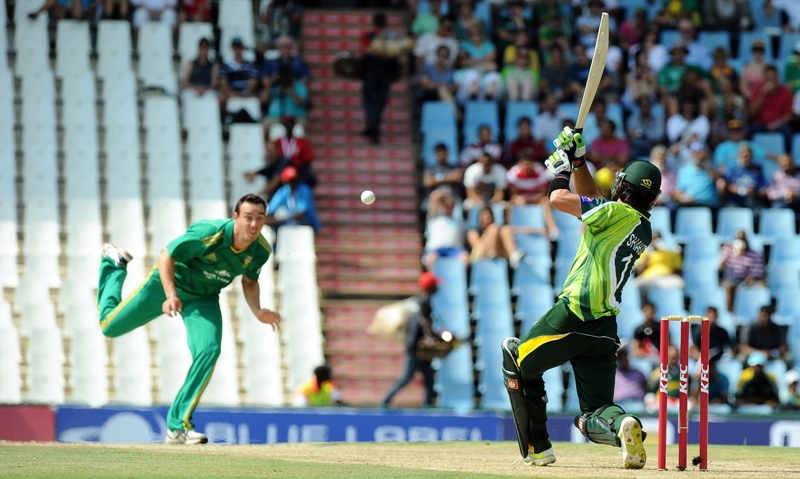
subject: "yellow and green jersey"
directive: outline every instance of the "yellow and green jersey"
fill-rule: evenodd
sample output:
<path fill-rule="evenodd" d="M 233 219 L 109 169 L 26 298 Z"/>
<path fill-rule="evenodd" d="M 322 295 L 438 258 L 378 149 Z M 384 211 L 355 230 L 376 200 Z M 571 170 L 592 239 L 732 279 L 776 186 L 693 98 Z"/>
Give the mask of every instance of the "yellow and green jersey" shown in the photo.
<path fill-rule="evenodd" d="M 575 258 L 563 287 L 560 298 L 566 300 L 571 311 L 580 318 L 586 321 L 608 316 L 616 316 L 620 310 L 622 289 L 634 270 L 634 263 L 650 244 L 652 237 L 649 214 L 641 212 L 626 204 L 601 198 L 580 197 L 582 215 L 581 220 L 586 226 Z"/>
<path fill-rule="evenodd" d="M 172 241 L 167 247 L 168 253 L 175 262 L 175 281 L 177 290 L 199 296 L 216 295 L 222 289 L 232 282 L 233 278 L 242 274 L 254 281 L 258 280 L 261 267 L 265 264 L 271 253 L 271 246 L 261 234 L 246 250 L 238 251 L 233 248 L 233 238 L 234 220 L 227 220 L 204 220 L 192 224 L 186 233 Z"/>

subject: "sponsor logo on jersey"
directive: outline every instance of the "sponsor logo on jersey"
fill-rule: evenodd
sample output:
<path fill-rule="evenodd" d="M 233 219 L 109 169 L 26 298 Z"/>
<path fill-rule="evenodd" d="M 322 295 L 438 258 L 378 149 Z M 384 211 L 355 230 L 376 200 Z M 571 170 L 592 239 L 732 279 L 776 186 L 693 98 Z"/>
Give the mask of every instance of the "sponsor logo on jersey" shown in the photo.
<path fill-rule="evenodd" d="M 508 378 L 507 381 L 507 385 L 508 389 L 512 389 L 516 390 L 519 389 L 519 385 L 517 380 L 516 379 Z"/>
<path fill-rule="evenodd" d="M 216 272 L 220 276 L 226 278 L 231 278 L 231 274 L 225 270 L 220 270 Z"/>
<path fill-rule="evenodd" d="M 216 262 L 216 257 L 215 253 L 211 253 L 207 255 L 204 257 L 211 262 Z"/>
<path fill-rule="evenodd" d="M 243 265 L 244 268 L 247 268 L 252 260 L 253 258 L 253 257 L 248 255 L 244 260 Z"/>

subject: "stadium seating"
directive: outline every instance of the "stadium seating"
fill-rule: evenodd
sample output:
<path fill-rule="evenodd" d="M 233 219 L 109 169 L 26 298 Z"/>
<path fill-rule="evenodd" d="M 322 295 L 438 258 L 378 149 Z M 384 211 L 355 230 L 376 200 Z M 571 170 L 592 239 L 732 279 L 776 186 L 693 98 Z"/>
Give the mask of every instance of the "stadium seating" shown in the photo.
<path fill-rule="evenodd" d="M 17 62 L 15 70 L 15 75 L 25 79 L 31 76 L 50 71 L 49 64 L 49 48 L 47 28 L 48 19 L 44 16 L 39 16 L 36 20 L 32 20 L 26 17 L 21 20 L 16 22 L 14 34 L 14 45 L 17 58 L 24 58 L 25 62 Z"/>
<path fill-rule="evenodd" d="M 769 133 L 755 133 L 753 136 L 752 141 L 763 148 L 768 154 L 779 155 L 786 152 L 784 138 L 782 134 L 778 132 L 771 132 Z"/>
<path fill-rule="evenodd" d="M 152 385 L 150 357 L 150 345 L 145 328 L 139 328 L 115 339 L 114 343 L 112 361 L 115 367 L 114 386 L 116 391 L 115 402 L 144 406 L 152 405 L 153 399 L 151 392 Z"/>
<path fill-rule="evenodd" d="M 435 147 L 442 142 L 447 148 L 448 152 L 448 165 L 455 166 L 458 162 L 458 155 L 459 151 L 457 137 L 457 133 L 455 129 L 441 128 L 433 128 L 425 131 L 422 144 L 422 149 L 421 154 L 426 167 L 435 166 L 437 162 L 435 155 Z"/>
<path fill-rule="evenodd" d="M 528 205 L 524 206 L 516 206 L 511 209 L 510 221 L 510 225 L 516 227 L 541 228 L 542 230 L 545 226 L 544 217 L 542 207 L 537 205 Z"/>
<path fill-rule="evenodd" d="M 526 285 L 520 288 L 518 295 L 515 317 L 521 321 L 520 331 L 520 335 L 524 335 L 533 325 L 537 321 L 552 307 L 555 293 L 551 285 L 542 283 L 543 284 L 532 284 Z"/>
<path fill-rule="evenodd" d="M 684 207 L 677 210 L 675 225 L 675 235 L 677 240 L 682 243 L 685 243 L 692 238 L 709 238 L 714 236 L 712 230 L 711 211 L 705 207 Z"/>
<path fill-rule="evenodd" d="M 230 161 L 229 171 L 230 191 L 229 204 L 231 205 L 245 194 L 254 191 L 261 191 L 265 186 L 265 181 L 259 177 L 252 184 L 245 182 L 244 173 L 259 170 L 263 165 L 264 151 L 263 130 L 260 124 L 233 124 L 230 129 L 229 151 Z"/>
<path fill-rule="evenodd" d="M 504 127 L 505 140 L 506 144 L 517 138 L 518 123 L 521 118 L 526 117 L 531 120 L 531 126 L 533 126 L 533 122 L 539 113 L 538 103 L 534 102 L 513 102 L 509 101 L 506 106 L 506 113 Z"/>
<path fill-rule="evenodd" d="M 753 238 L 755 234 L 754 231 L 754 214 L 752 209 L 747 208 L 726 207 L 719 209 L 718 218 L 717 234 L 723 242 L 732 241 L 740 230 L 744 231 L 748 238 Z"/>
<path fill-rule="evenodd" d="M 137 49 L 139 60 L 138 70 L 139 78 L 145 87 L 159 87 L 170 93 L 177 93 L 178 89 L 177 78 L 172 67 L 172 37 L 169 25 L 159 21 L 144 22 L 139 28 L 137 36 L 138 40 Z"/>
<path fill-rule="evenodd" d="M 92 407 L 98 407 L 108 403 L 108 390 L 106 340 L 95 323 L 94 328 L 77 331 L 72 334 L 72 345 L 70 349 L 70 361 L 71 369 L 70 384 L 72 388 L 72 394 L 70 402 L 82 403 Z"/>
<path fill-rule="evenodd" d="M 765 59 L 770 62 L 774 61 L 774 57 L 771 45 L 772 46 L 771 35 L 757 31 L 746 31 L 740 33 L 739 42 L 738 58 L 748 62 L 752 59 L 752 45 L 755 40 L 761 40 L 765 45 Z"/>
<path fill-rule="evenodd" d="M 97 68 L 97 75 L 100 79 L 107 80 L 107 83 L 112 83 L 132 74 L 131 57 L 132 52 L 130 23 L 122 20 L 103 20 L 98 23 L 97 50 L 98 57 Z"/>
<path fill-rule="evenodd" d="M 721 47 L 725 49 L 730 55 L 731 49 L 731 44 L 730 33 L 726 31 L 702 31 L 698 33 L 698 42 L 702 44 L 707 48 L 709 52 L 713 52 L 716 48 Z"/>
<path fill-rule="evenodd" d="M 65 382 L 62 367 L 65 361 L 60 330 L 53 323 L 53 326 L 35 330 L 29 336 L 27 360 L 28 366 L 28 383 L 29 389 L 26 401 L 37 403 L 56 404 L 64 402 L 64 388 Z M 25 311 L 24 314 L 29 315 L 43 313 L 40 311 Z M 54 314 L 51 304 L 49 313 Z"/>
<path fill-rule="evenodd" d="M 0 300 L 0 322 L 5 323 L 0 325 L 0 403 L 7 404 L 15 404 L 21 402 L 21 390 L 22 382 L 20 374 L 20 363 L 22 359 L 20 349 L 18 332 L 11 323 L 11 315 L 10 306 L 6 303 Z"/>
<path fill-rule="evenodd" d="M 492 137 L 492 141 L 497 141 L 499 136 L 500 130 L 498 107 L 497 102 L 481 101 L 473 101 L 466 103 L 464 110 L 464 121 L 463 132 L 465 144 L 470 144 L 478 140 L 478 133 L 479 128 L 485 125 L 491 129 Z"/>
<path fill-rule="evenodd" d="M 422 107 L 420 126 L 420 131 L 424 134 L 436 129 L 453 131 L 457 131 L 456 122 L 455 108 L 452 103 L 442 102 L 425 102 Z"/>
<path fill-rule="evenodd" d="M 550 285 L 550 261 L 549 252 L 545 262 L 537 260 L 538 256 L 525 256 L 519 265 L 514 271 L 512 293 L 519 296 L 526 287 L 538 285 Z"/>
<path fill-rule="evenodd" d="M 758 234 L 765 243 L 771 244 L 780 239 L 789 238 L 793 238 L 797 235 L 794 219 L 794 213 L 788 209 L 778 209 L 773 208 L 761 210 L 759 218 L 759 227 Z"/>
<path fill-rule="evenodd" d="M 470 293 L 477 294 L 483 287 L 495 285 L 505 285 L 507 290 L 508 283 L 508 262 L 504 259 L 484 259 L 474 262 L 471 267 L 470 286 Z"/>
<path fill-rule="evenodd" d="M 199 41 L 204 38 L 208 39 L 213 46 L 213 26 L 209 23 L 197 22 L 185 22 L 180 24 L 179 31 L 178 54 L 181 59 L 181 65 L 185 65 L 189 61 L 193 61 L 197 56 Z"/>
<path fill-rule="evenodd" d="M 65 78 L 72 76 L 84 74 L 90 70 L 89 55 L 91 50 L 89 28 L 88 22 L 71 20 L 61 20 L 57 23 L 56 38 L 56 65 L 55 72 L 58 77 Z M 95 90 L 92 88 L 91 93 Z"/>
<path fill-rule="evenodd" d="M 763 306 L 770 306 L 771 298 L 769 289 L 763 286 L 755 286 L 741 286 L 737 288 L 734 297 L 733 311 L 737 324 L 742 325 L 747 324 L 751 324 L 758 319 L 759 309 Z"/>
<path fill-rule="evenodd" d="M 459 410 L 470 410 L 474 408 L 474 396 L 475 392 L 473 378 L 472 354 L 470 348 L 462 346 L 456 349 L 446 357 L 437 361 L 439 365 L 435 380 L 435 389 L 438 394 L 437 407 Z"/>

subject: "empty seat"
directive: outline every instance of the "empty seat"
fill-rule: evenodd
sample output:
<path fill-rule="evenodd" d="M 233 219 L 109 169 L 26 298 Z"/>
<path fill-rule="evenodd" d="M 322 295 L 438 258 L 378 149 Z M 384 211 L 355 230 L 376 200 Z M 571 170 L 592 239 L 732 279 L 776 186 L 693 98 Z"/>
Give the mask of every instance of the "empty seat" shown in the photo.
<path fill-rule="evenodd" d="M 713 237 L 711 214 L 710 208 L 702 207 L 684 207 L 677 210 L 675 230 L 675 235 L 679 242 L 686 243 L 689 239 L 697 237 L 708 238 Z"/>
<path fill-rule="evenodd" d="M 180 317 L 170 317 L 163 315 L 152 322 L 152 328 L 156 341 L 156 348 L 155 359 L 159 369 L 157 384 L 158 388 L 158 403 L 165 404 L 171 403 L 182 386 L 187 373 L 192 363 L 191 351 L 184 347 L 175 347 L 176 343 L 182 346 L 186 343 L 186 329 Z"/>
<path fill-rule="evenodd" d="M 242 349 L 242 360 L 244 368 L 243 387 L 246 392 L 246 405 L 279 406 L 283 404 L 283 374 L 281 360 L 280 334 L 267 327 L 259 327 L 254 329 L 243 342 Z M 239 318 L 240 324 L 250 318 Z"/>
<path fill-rule="evenodd" d="M 150 356 L 150 345 L 145 328 L 139 328 L 115 339 L 114 343 L 112 360 L 115 366 L 114 384 L 116 391 L 115 402 L 137 405 L 148 406 L 153 403 L 151 390 L 152 386 Z M 173 349 L 186 349 L 185 347 Z"/>
<path fill-rule="evenodd" d="M 219 11 L 218 23 L 221 28 L 232 26 L 244 26 L 253 29 L 253 17 L 252 2 L 249 0 L 227 0 L 223 2 L 220 2 Z"/>
<path fill-rule="evenodd" d="M 276 244 L 276 259 L 280 262 L 286 260 L 315 260 L 314 232 L 312 228 L 308 226 L 286 226 L 278 229 Z"/>
<path fill-rule="evenodd" d="M 26 60 L 16 62 L 15 75 L 25 78 L 44 72 L 49 72 L 49 46 L 47 29 L 48 17 L 41 14 L 37 19 L 33 20 L 26 17 L 15 23 L 14 40 L 16 58 Z"/>
<path fill-rule="evenodd" d="M 668 208 L 663 206 L 657 206 L 653 208 L 652 207 L 650 219 L 651 228 L 653 232 L 658 231 L 662 236 L 662 238 L 672 236 L 672 228 L 670 212 Z"/>
<path fill-rule="evenodd" d="M 685 287 L 687 291 L 699 290 L 703 290 L 718 286 L 719 284 L 717 259 L 696 260 L 691 262 L 686 262 L 683 267 L 683 273 L 682 275 L 685 280 Z"/>
<path fill-rule="evenodd" d="M 228 200 L 231 205 L 245 194 L 255 191 L 261 191 L 265 185 L 264 179 L 260 178 L 253 183 L 247 183 L 244 177 L 245 172 L 258 171 L 263 165 L 264 153 L 263 127 L 257 124 L 234 124 L 230 129 L 229 151 L 230 161 L 229 169 L 230 195 Z"/>
<path fill-rule="evenodd" d="M 457 133 L 456 129 L 436 128 L 425 131 L 422 144 L 421 155 L 426 166 L 436 166 L 438 163 L 435 153 L 435 148 L 440 144 L 444 144 L 448 150 L 447 163 L 452 166 L 457 164 L 459 151 L 457 139 Z"/>
<path fill-rule="evenodd" d="M 511 209 L 510 222 L 511 226 L 519 227 L 538 228 L 542 229 L 545 227 L 544 214 L 541 206 L 537 205 L 528 205 L 524 206 L 515 206 Z"/>
<path fill-rule="evenodd" d="M 244 110 L 248 113 L 253 120 L 259 121 L 261 118 L 261 104 L 258 98 L 229 98 L 226 103 L 226 107 L 227 111 L 233 113 Z"/>
<path fill-rule="evenodd" d="M 753 210 L 748 208 L 724 207 L 719 212 L 717 234 L 722 241 L 729 241 L 736 237 L 737 232 L 741 230 L 745 232 L 750 239 L 754 236 L 754 217 Z"/>
<path fill-rule="evenodd" d="M 470 348 L 458 347 L 446 357 L 440 360 L 435 382 L 435 386 L 438 393 L 437 406 L 459 410 L 469 410 L 474 408 L 474 395 L 473 368 Z"/>
<path fill-rule="evenodd" d="M 770 208 L 761 211 L 759 221 L 759 229 L 758 233 L 765 243 L 773 244 L 776 240 L 786 238 L 792 238 L 796 236 L 795 215 L 793 211 L 789 209 L 782 209 Z"/>
<path fill-rule="evenodd" d="M 794 291 L 800 294 L 800 265 L 792 264 L 777 264 L 768 270 L 767 278 L 768 288 L 775 297 L 779 291 L 784 290 Z"/>
<path fill-rule="evenodd" d="M 198 200 L 190 202 L 190 224 L 205 219 L 216 219 L 227 218 L 229 215 L 226 202 L 221 199 L 217 200 Z"/>
<path fill-rule="evenodd" d="M 782 134 L 777 132 L 763 132 L 753 134 L 752 141 L 763 148 L 768 153 L 779 155 L 786 152 L 784 138 Z"/>
<path fill-rule="evenodd" d="M 203 394 L 203 402 L 208 405 L 229 406 L 239 406 L 239 386 L 237 370 L 237 354 L 234 331 L 231 324 L 230 307 L 227 301 L 226 289 L 220 296 L 222 312 L 222 338 L 221 351 L 214 368 L 214 372 Z M 265 329 L 272 329 L 266 326 Z"/>
<path fill-rule="evenodd" d="M 548 284 L 531 284 L 520 288 L 517 302 L 516 317 L 521 320 L 520 334 L 523 335 L 553 306 L 554 292 L 552 287 Z"/>
<path fill-rule="evenodd" d="M 672 315 L 680 315 L 685 316 L 684 293 L 683 288 L 650 288 L 648 291 L 648 299 L 655 306 L 656 316 L 658 317 Z"/>
<path fill-rule="evenodd" d="M 113 201 L 109 201 L 108 207 L 107 224 L 107 228 L 110 235 L 110 242 L 120 247 L 125 249 L 135 257 L 143 257 L 146 253 L 143 208 L 141 199 L 118 199 Z"/>
<path fill-rule="evenodd" d="M 189 202 L 193 204 L 199 201 L 214 201 L 218 200 L 224 202 L 225 197 L 224 192 L 224 177 L 221 173 L 221 164 L 214 168 L 190 170 L 201 172 L 189 176 Z M 192 154 L 191 158 L 196 156 Z"/>
<path fill-rule="evenodd" d="M 734 297 L 733 313 L 738 324 L 750 324 L 756 321 L 761 307 L 770 305 L 771 301 L 771 297 L 769 289 L 763 286 L 739 286 L 735 292 Z"/>
<path fill-rule="evenodd" d="M 89 23 L 85 21 L 68 20 L 62 19 L 57 23 L 56 38 L 56 75 L 62 78 L 72 76 L 82 75 L 90 71 L 89 56 L 91 48 L 90 44 Z"/>
<path fill-rule="evenodd" d="M 65 224 L 67 233 L 66 252 L 67 256 L 86 256 L 95 255 L 100 251 L 102 243 L 102 225 L 100 213 L 100 202 L 96 199 L 72 199 L 67 205 L 67 211 Z"/>
<path fill-rule="evenodd" d="M 102 97 L 105 101 L 105 108 L 113 107 L 117 101 L 135 99 L 137 90 L 136 78 L 132 71 L 124 71 L 112 78 L 112 81 L 103 81 L 101 92 Z M 114 120 L 114 116 L 105 115 L 107 124 L 109 119 Z"/>
<path fill-rule="evenodd" d="M 0 403 L 7 404 L 15 404 L 21 402 L 21 389 L 22 383 L 19 364 L 21 361 L 21 357 L 18 332 L 11 324 L 0 325 Z M 8 319 L 10 324 L 10 312 L 7 303 L 0 301 L 0 315 L 4 311 L 8 311 Z"/>
<path fill-rule="evenodd" d="M 194 131 L 200 130 L 199 127 L 216 128 L 220 132 L 219 105 L 217 98 L 209 95 L 197 96 L 191 95 L 183 98 L 184 127 L 189 130 L 190 138 Z"/>
<path fill-rule="evenodd" d="M 212 23 L 203 23 L 185 22 L 180 24 L 179 32 L 178 53 L 181 59 L 181 64 L 185 65 L 187 61 L 192 61 L 197 57 L 199 41 L 204 38 L 209 40 L 213 46 L 214 38 Z"/>
<path fill-rule="evenodd" d="M 709 52 L 713 52 L 716 48 L 720 47 L 726 50 L 730 57 L 731 48 L 730 33 L 727 31 L 703 31 L 698 33 L 698 41 L 706 47 Z"/>
<path fill-rule="evenodd" d="M 475 101 L 466 103 L 464 113 L 464 121 L 463 132 L 465 145 L 477 141 L 478 137 L 478 129 L 482 126 L 488 126 L 491 130 L 492 136 L 492 140 L 496 141 L 500 133 L 499 122 L 498 104 L 496 102 L 484 101 Z"/>
<path fill-rule="evenodd" d="M 453 131 L 457 131 L 456 122 L 455 107 L 452 103 L 446 102 L 425 102 L 422 107 L 420 130 L 424 135 L 433 130 L 439 129 Z"/>
<path fill-rule="evenodd" d="M 785 238 L 777 240 L 772 247 L 768 267 L 771 268 L 776 265 L 787 264 L 800 265 L 800 238 L 795 237 L 791 238 Z"/>
<path fill-rule="evenodd" d="M 98 77 L 104 80 L 110 80 L 117 81 L 118 78 L 127 76 L 131 74 L 131 31 L 130 22 L 123 20 L 102 20 L 98 24 L 97 53 L 98 51 L 97 73 Z"/>
<path fill-rule="evenodd" d="M 498 346 L 504 338 L 498 337 L 491 339 L 496 339 L 500 342 L 495 345 L 495 341 L 488 343 L 484 346 L 479 347 L 479 360 L 482 365 L 481 374 L 478 385 L 478 389 L 481 393 L 481 409 L 511 410 L 511 406 L 506 389 L 502 371 L 502 365 L 503 361 L 501 349 Z"/>
<path fill-rule="evenodd" d="M 108 403 L 108 390 L 106 340 L 99 328 L 95 327 L 77 332 L 72 335 L 72 345 L 70 349 L 70 357 L 71 371 L 70 382 L 72 389 L 71 402 L 81 403 L 93 407 L 98 407 Z"/>
<path fill-rule="evenodd" d="M 139 56 L 139 78 L 143 83 L 145 87 L 160 87 L 171 93 L 177 93 L 177 78 L 173 70 L 172 57 L 172 37 L 170 27 L 165 23 L 157 21 L 144 22 L 139 28 L 137 48 Z"/>
<path fill-rule="evenodd" d="M 509 283 L 508 278 L 508 262 L 504 259 L 484 259 L 474 262 L 471 267 L 470 292 L 477 295 L 483 287 L 490 286 L 504 286 L 507 292 Z"/>
<path fill-rule="evenodd" d="M 526 256 L 520 263 L 518 267 L 514 270 L 513 285 L 512 292 L 519 296 L 526 287 L 538 285 L 550 285 L 550 262 L 544 263 L 533 260 L 529 260 Z"/>
<path fill-rule="evenodd" d="M 506 144 L 518 137 L 518 124 L 520 119 L 527 117 L 533 125 L 534 119 L 538 116 L 539 112 L 538 102 L 513 102 L 509 101 L 506 106 L 505 126 L 504 128 Z"/>
<path fill-rule="evenodd" d="M 187 229 L 186 218 L 186 207 L 184 201 L 180 199 L 170 199 L 166 200 L 159 200 L 151 202 L 148 228 L 152 235 L 151 242 L 151 255 L 156 256 L 170 242 L 177 237 L 185 233 Z"/>
<path fill-rule="evenodd" d="M 47 329 L 37 330 L 29 336 L 28 351 L 28 382 L 29 388 L 27 402 L 57 404 L 64 402 L 64 387 L 65 383 L 63 372 L 64 356 L 61 333 L 57 327 Z"/>

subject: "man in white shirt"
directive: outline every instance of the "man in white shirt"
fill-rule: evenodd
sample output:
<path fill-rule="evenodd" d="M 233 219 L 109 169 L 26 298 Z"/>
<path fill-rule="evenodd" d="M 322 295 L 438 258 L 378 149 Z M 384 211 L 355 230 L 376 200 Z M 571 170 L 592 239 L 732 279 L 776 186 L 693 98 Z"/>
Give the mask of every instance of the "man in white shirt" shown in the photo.
<path fill-rule="evenodd" d="M 472 165 L 465 170 L 464 177 L 464 183 L 467 198 L 464 202 L 464 209 L 468 210 L 475 207 L 480 208 L 503 202 L 504 200 L 504 193 L 507 186 L 507 172 L 504 167 L 494 162 L 491 154 L 485 152 L 481 156 L 478 162 Z"/>
<path fill-rule="evenodd" d="M 418 38 L 413 52 L 415 56 L 416 60 L 417 71 L 421 71 L 423 65 L 426 64 L 432 65 L 436 63 L 437 57 L 437 52 L 440 46 L 446 46 L 450 53 L 450 64 L 453 64 L 458 54 L 460 47 L 458 42 L 453 35 L 453 22 L 449 17 L 441 16 L 438 30 L 434 33 L 430 33 L 422 35 Z"/>
<path fill-rule="evenodd" d="M 175 27 L 177 18 L 175 10 L 176 0 L 131 0 L 131 3 L 135 8 L 132 19 L 133 27 L 137 28 L 147 21 L 160 21 L 167 24 L 172 28 Z M 165 46 L 165 48 L 171 48 L 171 46 Z"/>
<path fill-rule="evenodd" d="M 698 141 L 704 144 L 706 143 L 710 130 L 710 124 L 708 119 L 704 116 L 697 113 L 698 108 L 697 105 L 690 101 L 683 101 L 681 104 L 681 112 L 671 116 L 667 121 L 666 126 L 666 132 L 670 145 L 679 141 L 688 142 L 690 137 L 694 137 L 693 141 Z"/>
<path fill-rule="evenodd" d="M 557 137 L 562 131 L 565 118 L 557 113 L 558 102 L 555 96 L 551 94 L 540 104 L 540 112 L 534 122 L 534 128 L 533 135 L 535 139 L 544 143 L 547 155 L 553 152 L 554 148 L 550 140 Z"/>
<path fill-rule="evenodd" d="M 454 257 L 466 265 L 469 265 L 469 255 L 464 245 L 465 241 L 465 231 L 463 219 L 454 216 L 455 204 L 455 198 L 449 189 L 440 188 L 431 193 L 428 206 L 428 214 L 426 226 L 426 240 L 422 260 L 427 269 L 431 271 L 436 260 L 440 257 Z"/>

